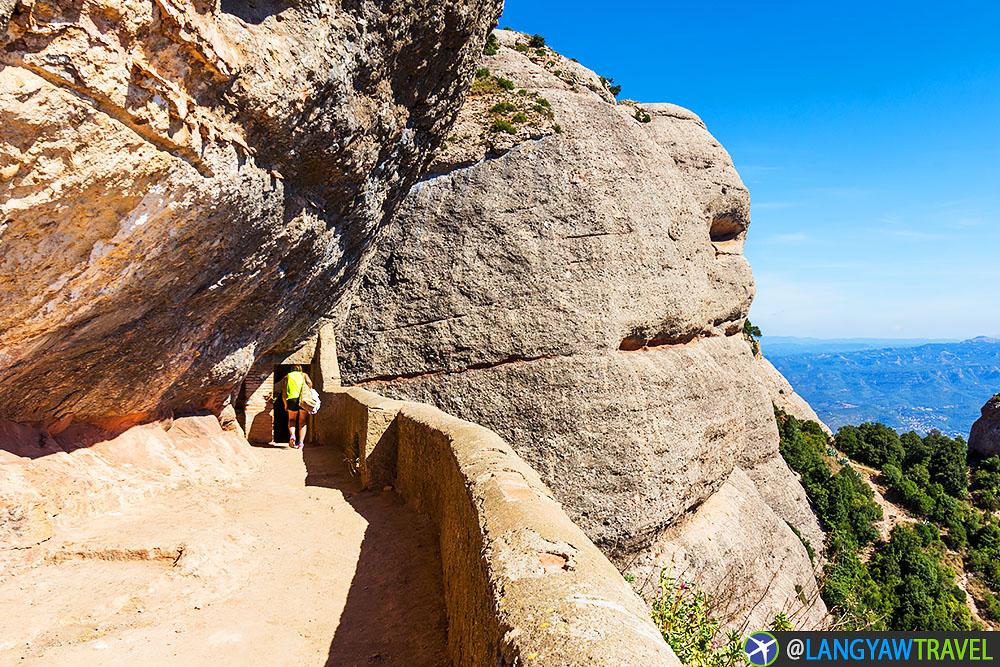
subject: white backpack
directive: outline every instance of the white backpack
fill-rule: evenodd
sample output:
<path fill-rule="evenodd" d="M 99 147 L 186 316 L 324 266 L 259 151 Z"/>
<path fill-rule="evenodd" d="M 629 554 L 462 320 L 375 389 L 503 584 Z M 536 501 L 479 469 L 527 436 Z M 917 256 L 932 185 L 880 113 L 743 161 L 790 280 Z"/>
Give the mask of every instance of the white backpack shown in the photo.
<path fill-rule="evenodd" d="M 304 408 L 311 414 L 315 414 L 319 411 L 321 404 L 319 393 L 313 387 L 304 387 L 300 399 L 300 405 Z"/>

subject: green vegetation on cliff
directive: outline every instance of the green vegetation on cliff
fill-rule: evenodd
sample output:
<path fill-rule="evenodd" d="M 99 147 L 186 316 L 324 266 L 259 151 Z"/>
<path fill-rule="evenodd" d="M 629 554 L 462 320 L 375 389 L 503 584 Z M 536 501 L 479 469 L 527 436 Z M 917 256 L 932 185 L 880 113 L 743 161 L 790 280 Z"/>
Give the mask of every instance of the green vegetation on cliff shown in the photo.
<path fill-rule="evenodd" d="M 827 437 L 817 423 L 801 421 L 776 409 L 781 441 L 781 452 L 788 464 L 798 473 L 823 527 L 829 532 L 825 553 L 828 561 L 821 578 L 821 594 L 835 616 L 838 627 L 846 629 L 956 631 L 973 629 L 974 625 L 965 602 L 965 593 L 956 585 L 954 572 L 945 564 L 947 549 L 937 528 L 929 524 L 894 527 L 887 541 L 880 540 L 875 524 L 883 515 L 874 498 L 874 492 L 851 466 L 837 463 Z M 878 424 L 849 432 L 846 438 L 859 437 L 854 450 L 870 453 L 868 461 L 875 461 L 885 454 L 874 452 L 874 442 L 885 444 L 891 454 L 882 461 L 905 459 L 905 451 Z"/>
<path fill-rule="evenodd" d="M 962 562 L 971 579 L 970 589 L 982 614 L 994 621 L 1000 621 L 1000 525 L 995 514 L 1000 507 L 1000 456 L 983 459 L 970 458 L 967 444 L 962 437 L 950 438 L 934 430 L 922 438 L 913 431 L 900 436 L 883 424 L 867 423 L 857 427 L 843 426 L 836 435 L 835 444 L 844 453 L 881 471 L 879 480 L 889 488 L 889 498 L 929 523 L 939 538 Z"/>

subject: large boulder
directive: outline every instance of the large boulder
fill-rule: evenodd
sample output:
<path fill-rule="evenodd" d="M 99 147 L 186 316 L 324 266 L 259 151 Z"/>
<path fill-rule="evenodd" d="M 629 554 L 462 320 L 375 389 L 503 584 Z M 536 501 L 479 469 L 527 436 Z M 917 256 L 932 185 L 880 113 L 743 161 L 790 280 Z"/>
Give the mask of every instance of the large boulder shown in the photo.
<path fill-rule="evenodd" d="M 217 410 L 254 360 L 289 330 L 304 330 L 339 299 L 402 196 L 421 173 L 451 125 L 501 5 L 500 0 L 406 0 L 388 5 L 374 0 L 236 0 L 181 2 L 174 0 L 3 0 L 0 5 L 0 275 L 0 418 L 42 423 L 57 431 L 74 421 L 121 427 L 178 409 L 205 407 Z"/>
<path fill-rule="evenodd" d="M 970 450 L 986 457 L 1000 454 L 1000 394 L 996 394 L 982 409 L 981 416 L 973 425 L 970 436 L 969 443 Z"/>
<path fill-rule="evenodd" d="M 424 401 L 499 432 L 542 476 L 574 519 L 624 570 L 640 560 L 649 568 L 670 566 L 655 555 L 671 553 L 660 540 L 682 518 L 721 493 L 740 495 L 753 486 L 752 515 L 728 517 L 736 534 L 768 527 L 759 542 L 726 540 L 717 560 L 695 559 L 707 578 L 724 583 L 727 561 L 746 563 L 742 573 L 773 587 L 758 615 L 795 607 L 802 591 L 816 590 L 807 552 L 786 521 L 815 543 L 824 537 L 795 476 L 780 457 L 772 402 L 742 328 L 754 293 L 751 271 L 742 249 L 749 222 L 749 196 L 725 150 L 692 112 L 670 104 L 617 104 L 599 76 L 512 31 L 498 31 L 499 54 L 488 57 L 430 176 L 412 189 L 348 305 L 339 339 L 343 380 L 401 398 Z M 790 576 L 773 578 L 773 563 L 754 557 L 761 548 L 782 556 Z M 821 601 L 811 601 L 805 621 L 814 626 L 826 612 Z M 688 538 L 687 553 L 697 552 L 691 541 L 713 540 L 710 531 L 697 531 Z"/>

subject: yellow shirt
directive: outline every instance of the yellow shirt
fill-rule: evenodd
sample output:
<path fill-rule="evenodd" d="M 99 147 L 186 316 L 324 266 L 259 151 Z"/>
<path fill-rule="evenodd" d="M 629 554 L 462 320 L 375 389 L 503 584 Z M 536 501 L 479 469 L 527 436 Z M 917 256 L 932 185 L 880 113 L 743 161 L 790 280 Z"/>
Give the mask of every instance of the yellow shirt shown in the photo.
<path fill-rule="evenodd" d="M 300 371 L 293 371 L 287 374 L 284 394 L 286 399 L 298 399 L 302 393 L 302 389 L 305 384 L 305 374 Z"/>

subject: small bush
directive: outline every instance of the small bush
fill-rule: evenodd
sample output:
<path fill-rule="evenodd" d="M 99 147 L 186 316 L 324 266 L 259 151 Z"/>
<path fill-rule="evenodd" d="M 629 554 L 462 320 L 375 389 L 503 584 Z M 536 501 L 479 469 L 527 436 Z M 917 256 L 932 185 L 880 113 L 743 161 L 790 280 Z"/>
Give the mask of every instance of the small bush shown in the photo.
<path fill-rule="evenodd" d="M 535 54 L 539 56 L 544 56 L 547 54 L 546 53 L 545 49 L 540 48 L 535 50 Z"/>
<path fill-rule="evenodd" d="M 475 77 L 477 79 L 482 79 L 486 78 L 490 76 L 490 69 L 483 67 L 481 67 L 476 70 Z"/>
<path fill-rule="evenodd" d="M 536 100 L 536 104 L 547 108 L 552 106 L 551 105 L 551 104 L 546 98 L 542 97 L 538 97 Z"/>
<path fill-rule="evenodd" d="M 663 571 L 660 578 L 660 590 L 651 605 L 652 615 L 655 624 L 680 661 L 686 665 L 695 665 L 699 667 L 732 667 L 745 664 L 745 656 L 742 639 L 737 631 L 730 631 L 720 643 L 718 637 L 721 623 L 712 616 L 708 597 L 685 581 L 675 579 Z"/>
<path fill-rule="evenodd" d="M 802 535 L 798 528 L 787 521 L 785 522 L 805 548 L 811 564 L 815 565 L 816 556 L 816 552 L 810 541 Z"/>
<path fill-rule="evenodd" d="M 490 110 L 491 113 L 500 114 L 504 114 L 511 113 L 517 111 L 517 107 L 513 104 L 506 101 L 502 101 L 493 106 Z"/>
<path fill-rule="evenodd" d="M 491 130 L 496 133 L 504 133 L 514 135 L 517 133 L 517 129 L 509 121 L 502 119 L 496 119 L 491 126 Z"/>
<path fill-rule="evenodd" d="M 516 92 L 519 96 L 524 97 L 528 96 L 528 91 L 525 89 L 520 89 Z"/>
<path fill-rule="evenodd" d="M 542 48 L 546 46 L 545 38 L 538 34 L 533 34 L 529 40 L 528 45 L 533 48 Z"/>
<path fill-rule="evenodd" d="M 516 88 L 515 84 L 510 80 L 499 76 L 496 80 L 497 85 L 503 90 L 512 91 Z"/>
<path fill-rule="evenodd" d="M 523 112 L 519 112 L 514 114 L 511 118 L 511 122 L 517 124 L 522 124 L 527 122 L 527 116 Z"/>
<path fill-rule="evenodd" d="M 553 128 L 557 135 L 558 134 L 563 134 L 563 129 L 561 125 L 557 123 L 555 124 L 554 124 Z"/>
<path fill-rule="evenodd" d="M 634 115 L 635 119 L 641 123 L 651 123 L 651 118 L 650 114 L 641 108 L 637 107 Z"/>
<path fill-rule="evenodd" d="M 488 36 L 484 50 L 484 54 L 488 56 L 496 55 L 499 51 L 499 44 L 497 36 L 491 31 Z"/>
<path fill-rule="evenodd" d="M 621 85 L 616 85 L 613 78 L 608 78 L 601 76 L 600 79 L 601 83 L 605 86 L 612 95 L 617 98 L 620 94 L 622 89 Z"/>
<path fill-rule="evenodd" d="M 517 43 L 515 46 L 515 50 L 520 53 L 526 54 L 530 51 L 529 47 L 525 44 L 521 43 Z"/>

